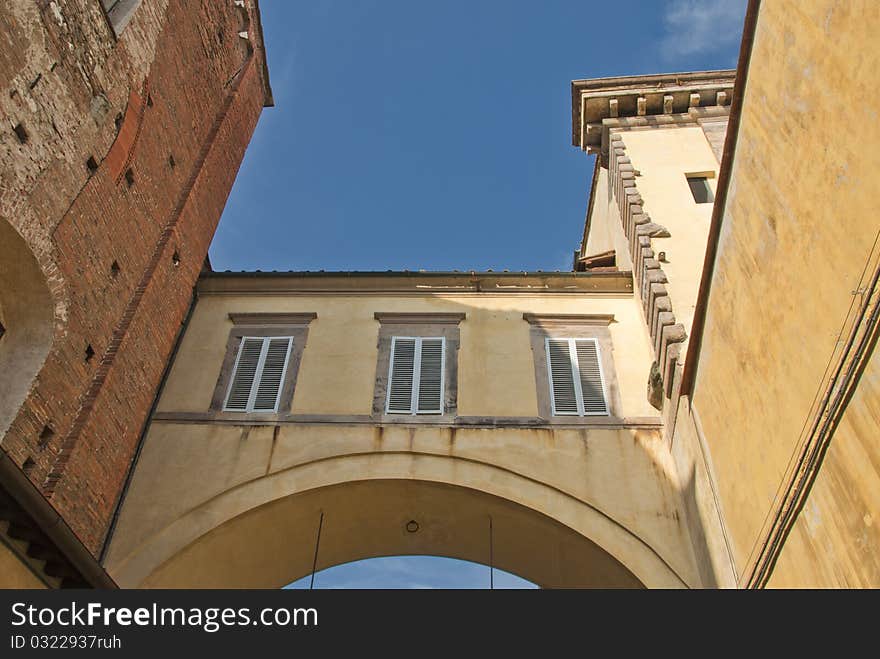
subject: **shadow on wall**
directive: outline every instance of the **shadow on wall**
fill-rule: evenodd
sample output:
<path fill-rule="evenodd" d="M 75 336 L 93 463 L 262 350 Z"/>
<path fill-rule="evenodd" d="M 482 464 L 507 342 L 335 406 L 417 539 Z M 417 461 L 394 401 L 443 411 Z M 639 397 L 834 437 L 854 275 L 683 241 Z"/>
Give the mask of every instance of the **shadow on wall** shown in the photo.
<path fill-rule="evenodd" d="M 17 414 L 45 360 L 52 342 L 54 313 L 51 295 L 44 276 L 28 245 L 7 221 L 0 219 L 0 326 L 0 434 L 2 438 Z"/>
<path fill-rule="evenodd" d="M 230 519 L 177 550 L 171 537 L 153 539 L 111 568 L 125 587 L 217 588 L 278 588 L 311 574 L 313 566 L 319 571 L 367 558 L 398 556 L 440 556 L 494 566 L 543 587 L 641 588 L 643 584 L 627 567 L 583 534 L 538 511 L 476 489 L 428 481 L 404 479 L 379 479 L 348 482 L 312 489 L 266 502 Z M 320 550 L 314 565 L 316 544 Z"/>

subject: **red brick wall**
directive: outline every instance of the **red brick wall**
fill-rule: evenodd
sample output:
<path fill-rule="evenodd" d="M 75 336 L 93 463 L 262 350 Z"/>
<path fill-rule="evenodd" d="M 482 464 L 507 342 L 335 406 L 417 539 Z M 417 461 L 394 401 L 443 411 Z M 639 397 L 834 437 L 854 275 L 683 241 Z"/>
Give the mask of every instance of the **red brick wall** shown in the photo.
<path fill-rule="evenodd" d="M 178 0 L 145 2 L 116 42 L 95 0 L 70 0 L 52 5 L 41 3 L 0 15 L 0 30 L 18 49 L 0 49 L 0 77 L 8 87 L 0 104 L 4 134 L 0 138 L 3 190 L 0 194 L 0 221 L 9 221 L 31 245 L 55 295 L 56 323 L 53 347 L 24 404 L 1 444 L 20 465 L 29 458 L 35 463 L 28 474 L 94 554 L 99 551 L 142 428 L 228 194 L 266 98 L 260 52 L 252 53 L 238 32 L 247 29 L 256 48 L 255 22 L 229 2 Z M 23 146 L 8 128 L 21 121 L 30 137 Z M 55 432 L 43 448 L 37 441 L 45 424 Z M 38 57 L 16 58 L 14 52 L 38 49 Z M 93 175 L 85 165 L 90 155 L 100 164 Z M 96 352 L 91 360 L 84 359 L 87 344 Z M 130 186 L 124 175 L 129 168 L 134 176 Z M 118 276 L 110 270 L 114 260 L 119 264 Z M 172 264 L 173 253 L 179 253 L 179 265 Z M 124 114 L 120 130 L 114 120 Z"/>

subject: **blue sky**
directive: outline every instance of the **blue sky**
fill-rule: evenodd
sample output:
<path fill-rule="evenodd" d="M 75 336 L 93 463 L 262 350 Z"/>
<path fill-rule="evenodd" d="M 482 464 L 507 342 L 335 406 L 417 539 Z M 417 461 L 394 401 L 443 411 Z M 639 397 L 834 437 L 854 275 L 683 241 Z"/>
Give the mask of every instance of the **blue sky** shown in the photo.
<path fill-rule="evenodd" d="M 483 589 L 489 588 L 490 582 L 489 570 L 487 566 L 471 562 L 448 558 L 420 556 L 398 556 L 362 560 L 329 568 L 316 574 L 314 585 L 315 589 L 388 588 L 412 589 L 419 588 Z M 537 588 L 534 584 L 502 570 L 494 569 L 493 584 L 496 589 L 514 589 Z M 310 585 L 310 575 L 288 585 L 292 589 L 308 589 Z"/>
<path fill-rule="evenodd" d="M 735 67 L 746 0 L 541 1 L 503 0 L 260 0 L 275 107 L 264 109 L 209 252 L 215 270 L 450 270 L 454 269 L 569 270 L 581 237 L 593 160 L 571 145 L 570 83 L 573 79 Z M 446 559 L 392 558 L 339 566 L 319 575 L 319 587 L 340 587 L 357 583 L 401 587 L 404 583 L 484 587 L 487 568 Z"/>
<path fill-rule="evenodd" d="M 745 0 L 645 0 L 641 2 L 478 0 L 297 0 L 261 0 L 261 8 L 275 108 L 265 108 L 241 168 L 209 254 L 217 270 L 569 269 L 583 228 L 592 160 L 570 143 L 570 80 L 579 78 L 735 67 Z"/>

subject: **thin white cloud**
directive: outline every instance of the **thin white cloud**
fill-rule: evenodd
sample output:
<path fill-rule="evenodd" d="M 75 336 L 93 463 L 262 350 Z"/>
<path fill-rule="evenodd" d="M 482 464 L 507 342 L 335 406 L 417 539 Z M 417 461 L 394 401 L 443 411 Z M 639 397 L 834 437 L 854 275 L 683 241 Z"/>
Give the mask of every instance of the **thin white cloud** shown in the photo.
<path fill-rule="evenodd" d="M 737 45 L 741 38 L 744 17 L 747 0 L 670 0 L 665 9 L 663 19 L 664 25 L 663 48 L 662 52 L 667 59 L 674 59 L 701 54 L 711 53 Z"/>

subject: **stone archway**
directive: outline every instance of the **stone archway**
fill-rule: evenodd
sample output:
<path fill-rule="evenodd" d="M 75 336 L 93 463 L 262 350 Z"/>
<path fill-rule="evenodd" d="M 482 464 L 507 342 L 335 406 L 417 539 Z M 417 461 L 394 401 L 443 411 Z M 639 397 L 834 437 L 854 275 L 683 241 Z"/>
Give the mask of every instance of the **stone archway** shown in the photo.
<path fill-rule="evenodd" d="M 394 451 L 345 454 L 305 462 L 246 481 L 172 513 L 173 500 L 167 500 L 171 478 L 178 488 L 174 501 L 197 484 L 174 477 L 175 449 L 191 450 L 195 445 L 173 432 L 176 442 L 146 458 L 160 471 L 142 465 L 145 481 L 135 477 L 134 494 L 107 557 L 106 568 L 122 587 L 280 587 L 310 572 L 320 512 L 325 514 L 318 569 L 367 557 L 408 554 L 445 556 L 488 563 L 488 516 L 494 517 L 496 566 L 543 586 L 639 586 L 671 588 L 687 587 L 687 581 L 648 538 L 596 504 L 500 465 L 456 456 Z M 417 534 L 406 533 L 406 523 L 413 519 L 420 525 Z"/>
<path fill-rule="evenodd" d="M 0 439 L 5 434 L 25 399 L 47 356 L 52 343 L 54 328 L 54 308 L 51 294 L 44 275 L 27 243 L 7 221 L 0 219 L 0 321 L 4 329 L 0 341 Z"/>
<path fill-rule="evenodd" d="M 614 557 L 591 540 L 546 515 L 507 500 L 472 489 L 440 483 L 399 479 L 358 481 L 324 487 L 275 500 L 232 519 L 199 538 L 149 575 L 142 585 L 146 587 L 278 587 L 311 573 L 321 512 L 323 516 L 317 564 L 318 570 L 366 558 L 401 555 L 434 555 L 490 564 L 546 587 L 644 587 L 640 580 Z M 489 517 L 492 521 L 492 554 L 490 558 Z"/>

